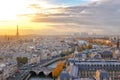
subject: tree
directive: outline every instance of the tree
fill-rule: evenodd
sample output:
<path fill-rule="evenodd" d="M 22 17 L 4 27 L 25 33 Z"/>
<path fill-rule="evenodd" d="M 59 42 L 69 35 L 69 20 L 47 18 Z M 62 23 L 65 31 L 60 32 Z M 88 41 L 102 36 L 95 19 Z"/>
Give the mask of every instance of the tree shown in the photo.
<path fill-rule="evenodd" d="M 22 60 L 23 65 L 24 64 L 28 63 L 28 58 L 27 57 L 23 57 Z"/>
<path fill-rule="evenodd" d="M 20 65 L 28 63 L 28 58 L 26 57 L 17 57 L 16 60 L 17 60 L 17 64 Z"/>
<path fill-rule="evenodd" d="M 92 48 L 92 44 L 89 44 L 88 47 L 88 49 L 91 49 Z"/>
<path fill-rule="evenodd" d="M 61 61 L 60 60 L 57 64 L 56 68 L 52 71 L 52 77 L 56 78 L 60 75 L 61 71 L 65 68 L 65 63 Z"/>

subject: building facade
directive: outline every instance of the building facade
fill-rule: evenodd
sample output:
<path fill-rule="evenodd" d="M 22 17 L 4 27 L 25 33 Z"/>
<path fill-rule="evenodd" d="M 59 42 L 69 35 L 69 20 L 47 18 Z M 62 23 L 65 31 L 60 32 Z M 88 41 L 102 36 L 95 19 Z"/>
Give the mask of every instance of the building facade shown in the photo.
<path fill-rule="evenodd" d="M 89 78 L 90 77 L 91 78 L 95 76 L 97 70 L 103 70 L 107 71 L 111 79 L 114 80 L 115 76 L 119 75 L 120 73 L 120 62 L 118 61 L 101 61 L 95 60 L 97 61 L 93 60 L 95 61 L 75 61 L 71 62 L 75 64 L 73 65 L 79 68 L 77 69 L 78 71 L 79 72 L 75 71 L 78 72 L 74 74 L 77 74 L 78 77 L 83 78 Z"/>

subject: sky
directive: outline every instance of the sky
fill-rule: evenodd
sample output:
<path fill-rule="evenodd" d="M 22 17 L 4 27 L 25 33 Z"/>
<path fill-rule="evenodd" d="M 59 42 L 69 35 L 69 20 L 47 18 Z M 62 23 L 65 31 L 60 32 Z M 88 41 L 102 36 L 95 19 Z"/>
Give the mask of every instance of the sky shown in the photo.
<path fill-rule="evenodd" d="M 16 34 L 16 28 L 17 24 L 19 27 L 19 31 L 21 35 L 32 34 L 51 35 L 75 33 L 76 32 L 87 32 L 90 34 L 94 33 L 99 34 L 116 35 L 120 35 L 120 0 L 0 0 L 0 35 L 12 35 Z"/>

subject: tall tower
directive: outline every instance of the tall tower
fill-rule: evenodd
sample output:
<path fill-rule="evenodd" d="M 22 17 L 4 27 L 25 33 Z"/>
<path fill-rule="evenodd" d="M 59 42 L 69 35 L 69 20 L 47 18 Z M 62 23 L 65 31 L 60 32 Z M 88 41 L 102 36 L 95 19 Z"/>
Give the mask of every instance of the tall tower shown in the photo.
<path fill-rule="evenodd" d="M 16 36 L 19 37 L 19 28 L 17 24 L 17 27 Z"/>

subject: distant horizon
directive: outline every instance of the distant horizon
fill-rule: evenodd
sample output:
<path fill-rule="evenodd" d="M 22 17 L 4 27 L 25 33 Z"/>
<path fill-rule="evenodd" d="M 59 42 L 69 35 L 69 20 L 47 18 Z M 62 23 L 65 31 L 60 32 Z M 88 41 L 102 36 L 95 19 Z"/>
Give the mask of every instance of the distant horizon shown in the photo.
<path fill-rule="evenodd" d="M 75 36 L 75 33 L 71 33 L 61 34 L 43 34 L 35 33 L 31 34 L 33 33 L 29 34 L 20 34 L 19 32 L 19 36 L 27 36 L 31 35 L 35 36 L 33 35 L 38 36 L 58 36 L 56 35 L 60 36 L 64 35 L 63 36 L 71 35 Z M 88 36 L 120 36 L 119 34 L 98 34 L 92 35 L 94 34 L 88 34 Z M 0 36 L 16 36 L 16 32 L 15 34 L 0 34 Z M 81 33 L 83 32 L 81 32 L 76 36 L 80 35 L 78 36 L 81 36 Z M 78 32 L 77 31 L 77 33 L 78 33 Z"/>

